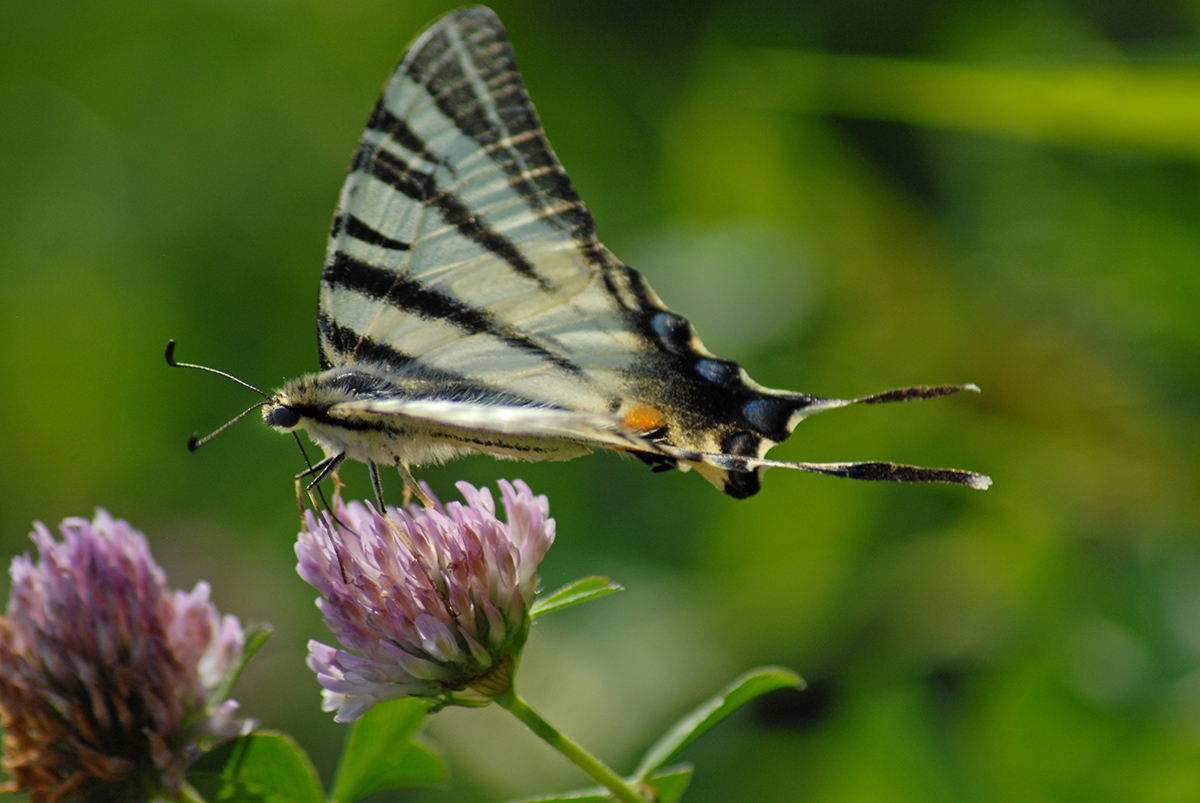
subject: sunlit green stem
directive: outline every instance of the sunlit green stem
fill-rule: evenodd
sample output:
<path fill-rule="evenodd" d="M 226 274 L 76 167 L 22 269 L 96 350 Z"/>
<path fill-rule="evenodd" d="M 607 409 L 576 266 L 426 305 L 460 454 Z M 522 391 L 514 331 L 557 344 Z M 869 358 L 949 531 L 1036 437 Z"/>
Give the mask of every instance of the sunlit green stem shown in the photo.
<path fill-rule="evenodd" d="M 612 770 L 573 741 L 558 731 L 531 708 L 517 694 L 511 687 L 494 701 L 510 712 L 538 736 L 582 769 L 595 780 L 611 791 L 616 798 L 627 803 L 648 803 L 647 799 L 640 795 Z"/>
<path fill-rule="evenodd" d="M 187 783 L 183 783 L 180 788 L 178 800 L 182 803 L 208 803 L 205 799 L 197 790 Z"/>

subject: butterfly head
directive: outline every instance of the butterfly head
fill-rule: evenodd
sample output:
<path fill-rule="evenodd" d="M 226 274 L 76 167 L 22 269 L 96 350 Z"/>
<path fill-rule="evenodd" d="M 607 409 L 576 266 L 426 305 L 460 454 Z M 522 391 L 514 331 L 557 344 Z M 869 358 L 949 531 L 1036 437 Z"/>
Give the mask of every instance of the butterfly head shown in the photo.
<path fill-rule="evenodd" d="M 323 380 L 325 374 L 310 374 L 291 381 L 271 395 L 262 408 L 262 416 L 265 423 L 278 432 L 286 434 L 297 434 L 302 430 L 328 454 L 342 454 L 350 448 L 341 429 L 330 415 L 331 407 L 346 399 L 346 394 L 338 388 Z"/>
<path fill-rule="evenodd" d="M 314 425 L 328 421 L 331 411 L 336 405 L 358 401 L 377 396 L 389 383 L 375 372 L 356 367 L 342 366 L 318 373 L 308 374 L 291 381 L 273 394 L 263 406 L 263 419 L 271 427 L 282 432 L 291 432 L 301 428 L 313 431 Z"/>
<path fill-rule="evenodd" d="M 322 380 L 322 374 L 310 374 L 291 381 L 271 395 L 262 408 L 263 421 L 269 426 L 282 433 L 289 433 L 302 429 L 312 431 L 316 423 L 326 418 L 331 407 L 344 399 L 345 395 Z"/>
<path fill-rule="evenodd" d="M 301 424 L 302 418 L 300 413 L 294 408 L 282 402 L 274 400 L 263 407 L 263 419 L 269 426 L 282 432 L 292 432 Z"/>

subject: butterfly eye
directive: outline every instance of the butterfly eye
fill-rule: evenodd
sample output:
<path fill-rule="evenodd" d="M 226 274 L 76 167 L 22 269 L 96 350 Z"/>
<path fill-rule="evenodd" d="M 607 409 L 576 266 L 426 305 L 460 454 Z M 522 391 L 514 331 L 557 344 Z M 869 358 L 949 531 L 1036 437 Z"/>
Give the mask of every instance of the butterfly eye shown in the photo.
<path fill-rule="evenodd" d="M 289 430 L 297 426 L 300 420 L 300 415 L 292 408 L 285 406 L 278 406 L 268 412 L 266 418 L 269 425 L 275 428 L 285 430 Z"/>

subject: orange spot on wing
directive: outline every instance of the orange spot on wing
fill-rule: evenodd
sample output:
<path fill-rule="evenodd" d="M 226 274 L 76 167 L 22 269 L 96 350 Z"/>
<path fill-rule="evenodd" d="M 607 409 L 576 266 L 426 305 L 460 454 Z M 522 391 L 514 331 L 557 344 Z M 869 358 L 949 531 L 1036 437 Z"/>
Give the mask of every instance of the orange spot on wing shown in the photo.
<path fill-rule="evenodd" d="M 641 432 L 650 432 L 660 428 L 666 423 L 663 415 L 657 410 L 651 407 L 643 405 L 636 405 L 624 413 L 624 421 L 627 428 Z"/>

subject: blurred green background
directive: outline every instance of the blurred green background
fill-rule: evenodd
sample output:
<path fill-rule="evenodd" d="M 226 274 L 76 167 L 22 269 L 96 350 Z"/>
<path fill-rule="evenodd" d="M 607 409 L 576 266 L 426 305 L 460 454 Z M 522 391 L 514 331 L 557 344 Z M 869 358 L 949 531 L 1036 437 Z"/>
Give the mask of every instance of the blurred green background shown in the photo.
<path fill-rule="evenodd" d="M 455 481 L 521 477 L 550 498 L 560 535 L 542 570 L 548 588 L 585 573 L 606 573 L 629 587 L 624 594 L 552 617 L 534 629 L 517 685 L 551 720 L 624 770 L 666 724 L 740 671 L 760 662 L 792 666 L 812 683 L 804 694 L 777 694 L 726 723 L 688 752 L 699 768 L 689 801 L 1194 800 L 1200 797 L 1200 400 L 1200 4 L 1111 0 L 934 2 L 869 0 L 520 3 L 497 3 L 549 136 L 615 254 L 644 272 L 669 305 L 692 320 L 710 348 L 767 385 L 847 398 L 907 384 L 976 381 L 985 392 L 930 403 L 838 410 L 805 422 L 772 456 L 810 461 L 876 459 L 975 469 L 994 476 L 993 489 L 873 485 L 773 470 L 754 499 L 726 499 L 695 475 L 651 475 L 643 465 L 604 454 L 564 464 L 525 465 L 474 458 L 419 473 L 447 498 Z M 0 4 L 0 532 L 5 557 L 26 550 L 29 524 L 107 508 L 145 531 L 176 588 L 209 580 L 219 609 L 277 629 L 234 690 L 247 715 L 297 736 L 328 777 L 345 731 L 318 709 L 318 684 L 303 664 L 306 639 L 324 637 L 311 592 L 294 574 L 296 448 L 252 419 L 191 456 L 183 444 L 254 402 L 253 394 L 212 376 L 167 369 L 160 355 L 168 338 L 179 339 L 178 358 L 215 365 L 268 388 L 316 367 L 315 306 L 326 232 L 351 153 L 379 89 L 410 37 L 451 5 L 431 2 L 16 2 Z M 430 730 L 452 759 L 453 783 L 405 799 L 480 802 L 585 784 L 579 775 L 498 710 L 441 712 Z M 369 493 L 364 468 L 342 471 L 353 496 Z"/>

